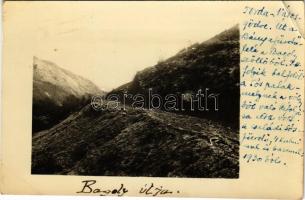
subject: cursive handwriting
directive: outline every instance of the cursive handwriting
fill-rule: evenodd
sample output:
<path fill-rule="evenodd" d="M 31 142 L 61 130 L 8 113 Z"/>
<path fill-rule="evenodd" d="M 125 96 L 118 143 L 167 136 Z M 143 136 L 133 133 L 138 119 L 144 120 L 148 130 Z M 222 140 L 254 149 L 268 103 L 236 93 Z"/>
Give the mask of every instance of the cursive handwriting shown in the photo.
<path fill-rule="evenodd" d="M 282 166 L 288 166 L 290 158 L 295 159 L 303 158 L 304 154 L 302 148 L 303 139 L 302 134 L 303 129 L 301 125 L 304 112 L 303 98 L 304 80 L 304 66 L 300 55 L 303 55 L 304 44 L 304 40 L 296 25 L 304 22 L 299 14 L 294 12 L 288 4 L 285 8 L 280 6 L 274 6 L 270 7 L 266 6 L 245 6 L 242 12 L 245 20 L 241 24 L 240 44 L 241 82 L 241 98 L 240 102 L 241 114 L 241 148 L 243 149 L 241 157 L 244 162 L 248 164 L 262 164 Z"/>
<path fill-rule="evenodd" d="M 130 191 L 129 190 L 123 183 L 122 183 L 116 187 L 112 188 L 108 187 L 102 187 L 101 185 L 97 184 L 97 180 L 86 180 L 82 181 L 81 189 L 75 193 L 92 194 L 103 196 L 123 196 Z M 174 192 L 173 190 L 168 189 L 161 185 L 156 185 L 153 183 L 149 183 L 151 184 L 146 184 L 140 187 L 141 188 L 137 191 L 140 195 L 149 196 L 160 196 L 171 195 L 175 193 L 180 193 L 180 191 L 178 190 Z"/>
<path fill-rule="evenodd" d="M 83 185 L 81 190 L 76 193 L 94 194 L 98 194 L 101 196 L 111 195 L 122 196 L 128 192 L 127 188 L 123 185 L 125 184 L 120 184 L 120 186 L 115 188 L 108 189 L 104 189 L 99 186 L 96 185 L 97 181 L 95 180 L 84 180 L 86 181 L 82 181 Z"/>
<path fill-rule="evenodd" d="M 157 196 L 169 194 L 173 194 L 173 191 L 171 191 L 168 189 L 166 189 L 162 186 L 156 186 L 152 183 L 148 185 L 146 183 L 143 188 L 142 186 L 139 192 L 141 194 L 143 194 L 147 196 Z M 179 193 L 179 191 L 176 192 Z"/>

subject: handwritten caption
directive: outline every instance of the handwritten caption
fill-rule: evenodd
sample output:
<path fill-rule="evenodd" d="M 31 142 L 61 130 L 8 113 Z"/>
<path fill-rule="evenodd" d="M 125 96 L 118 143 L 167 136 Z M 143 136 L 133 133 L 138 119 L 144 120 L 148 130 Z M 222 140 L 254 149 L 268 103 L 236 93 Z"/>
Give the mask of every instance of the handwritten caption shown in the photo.
<path fill-rule="evenodd" d="M 119 184 L 118 185 L 117 187 L 113 188 L 106 187 L 104 188 L 98 185 L 96 180 L 86 180 L 82 181 L 83 185 L 81 190 L 76 193 L 91 194 L 95 194 L 101 196 L 124 196 L 127 192 L 128 194 L 129 190 L 123 183 Z M 175 191 L 166 188 L 160 185 L 159 186 L 154 184 L 155 183 L 150 183 L 148 184 L 143 184 L 143 186 L 139 188 L 138 193 L 143 196 L 166 196 L 180 193 L 179 189 Z"/>

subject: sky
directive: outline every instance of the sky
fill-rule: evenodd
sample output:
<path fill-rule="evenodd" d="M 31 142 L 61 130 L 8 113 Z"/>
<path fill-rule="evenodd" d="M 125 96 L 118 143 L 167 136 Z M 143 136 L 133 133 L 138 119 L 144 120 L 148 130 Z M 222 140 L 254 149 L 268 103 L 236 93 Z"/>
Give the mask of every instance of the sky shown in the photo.
<path fill-rule="evenodd" d="M 50 2 L 46 3 L 38 2 L 27 2 L 10 5 L 10 12 L 6 14 L 4 8 L 4 22 L 15 25 L 7 28 L 4 37 L 10 38 L 19 47 L 16 51 L 16 56 L 25 57 L 32 59 L 33 56 L 53 62 L 60 66 L 86 78 L 92 81 L 102 89 L 108 91 L 132 80 L 136 72 L 153 65 L 160 61 L 174 55 L 180 50 L 197 42 L 202 42 L 231 27 L 239 22 L 239 15 L 235 12 L 241 12 L 243 5 L 239 2 L 208 2 L 203 1 L 187 2 L 183 1 L 175 2 L 145 2 Z"/>

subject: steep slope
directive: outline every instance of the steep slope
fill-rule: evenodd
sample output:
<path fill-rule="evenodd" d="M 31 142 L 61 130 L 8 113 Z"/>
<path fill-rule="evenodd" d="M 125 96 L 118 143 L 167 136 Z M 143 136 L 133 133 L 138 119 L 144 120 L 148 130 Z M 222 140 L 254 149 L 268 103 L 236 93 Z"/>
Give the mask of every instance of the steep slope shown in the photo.
<path fill-rule="evenodd" d="M 96 111 L 89 105 L 78 112 L 71 115 L 64 121 L 48 130 L 37 133 L 33 138 L 32 169 L 32 174 L 63 174 L 119 176 L 146 176 L 169 177 L 208 177 L 237 178 L 239 173 L 238 160 L 239 144 L 237 134 L 231 129 L 209 120 L 166 112 L 158 110 L 141 110 L 128 107 L 126 110 L 120 109 L 109 109 L 101 111 Z"/>
<path fill-rule="evenodd" d="M 86 104 L 92 95 L 99 94 L 103 94 L 103 92 L 95 85 L 92 82 L 61 68 L 54 63 L 34 57 L 33 64 L 33 120 L 32 124 L 33 128 L 33 133 L 50 127 L 67 117 L 73 110 L 79 109 Z"/>
<path fill-rule="evenodd" d="M 201 117 L 213 119 L 224 122 L 232 127 L 239 128 L 239 98 L 240 94 L 239 90 L 239 62 L 240 58 L 239 51 L 239 27 L 237 25 L 200 44 L 195 44 L 187 48 L 182 50 L 174 56 L 151 67 L 137 73 L 133 81 L 118 88 L 108 94 L 119 94 L 121 99 L 124 92 L 130 94 L 142 94 L 148 99 L 147 94 L 150 87 L 153 92 L 164 97 L 169 94 L 182 94 L 195 95 L 200 88 L 203 92 L 207 87 L 213 94 L 219 94 L 219 111 L 212 110 L 214 103 L 211 99 L 209 111 L 201 112 L 191 112 L 189 107 L 183 113 Z M 179 99 L 187 105 L 189 105 L 188 101 L 184 99 Z M 161 109 L 165 110 L 163 105 Z"/>

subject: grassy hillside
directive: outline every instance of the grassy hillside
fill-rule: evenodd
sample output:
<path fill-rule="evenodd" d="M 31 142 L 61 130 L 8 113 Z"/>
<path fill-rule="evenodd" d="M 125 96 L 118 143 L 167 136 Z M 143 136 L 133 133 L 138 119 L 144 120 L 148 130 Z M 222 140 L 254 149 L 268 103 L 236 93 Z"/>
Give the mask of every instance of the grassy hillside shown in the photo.
<path fill-rule="evenodd" d="M 132 82 L 126 84 L 112 91 L 108 94 L 119 94 L 121 101 L 123 92 L 131 94 L 144 94 L 148 100 L 147 94 L 150 87 L 153 92 L 162 96 L 169 94 L 186 94 L 195 95 L 198 90 L 209 88 L 209 91 L 215 94 L 219 94 L 219 111 L 213 110 L 214 103 L 212 98 L 210 103 L 209 111 L 202 112 L 200 111 L 190 112 L 190 103 L 183 99 L 179 99 L 189 107 L 182 113 L 221 121 L 234 128 L 239 128 L 239 101 L 240 97 L 239 78 L 239 62 L 240 58 L 239 51 L 239 29 L 237 25 L 219 34 L 209 40 L 199 44 L 195 44 L 187 48 L 182 50 L 174 56 L 151 67 L 147 68 L 142 71 L 138 72 Z"/>
<path fill-rule="evenodd" d="M 125 110 L 110 109 L 98 112 L 94 110 L 88 105 L 79 112 L 74 114 L 49 130 L 37 133 L 33 139 L 32 174 L 58 174 L 101 175 L 140 176 L 176 177 L 210 177 L 237 178 L 239 172 L 238 161 L 239 157 L 238 153 L 239 145 L 237 134 L 231 129 L 209 120 L 188 116 L 179 115 L 158 110 L 136 110 L 129 107 Z"/>

